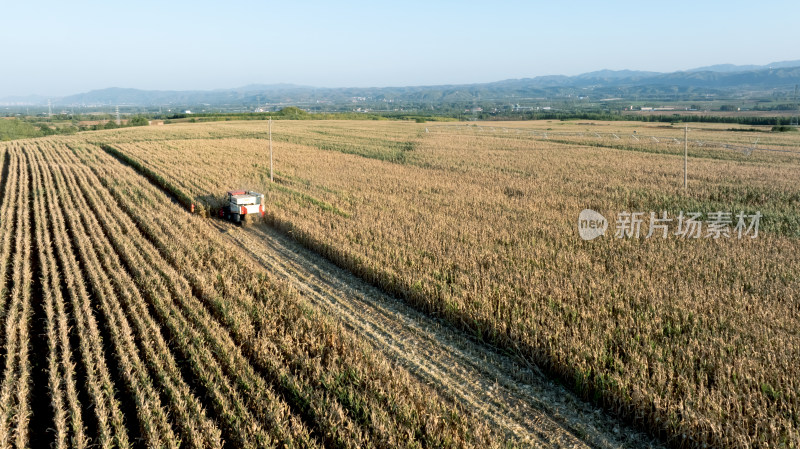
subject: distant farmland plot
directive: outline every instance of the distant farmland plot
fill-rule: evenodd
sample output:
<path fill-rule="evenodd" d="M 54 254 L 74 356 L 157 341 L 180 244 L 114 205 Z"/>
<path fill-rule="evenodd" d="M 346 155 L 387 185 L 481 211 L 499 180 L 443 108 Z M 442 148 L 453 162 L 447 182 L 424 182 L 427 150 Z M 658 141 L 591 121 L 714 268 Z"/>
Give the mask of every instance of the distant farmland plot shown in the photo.
<path fill-rule="evenodd" d="M 797 447 L 800 442 L 800 216 L 800 155 L 792 152 L 742 151 L 705 144 L 709 142 L 800 151 L 797 135 L 726 131 L 730 126 L 704 125 L 690 131 L 689 190 L 683 193 L 683 128 L 639 123 L 538 122 L 470 125 L 415 124 L 392 122 L 273 122 L 276 184 L 270 184 L 265 123 L 226 123 L 106 132 L 62 139 L 85 163 L 110 159 L 98 145 L 105 145 L 163 177 L 164 181 L 210 211 L 219 205 L 215 198 L 232 187 L 266 191 L 270 222 L 349 270 L 435 315 L 442 316 L 474 334 L 538 363 L 582 394 L 680 444 L 737 447 Z M 674 235 L 679 212 L 732 213 L 732 234 L 738 212 L 763 214 L 758 236 L 687 239 Z M 590 241 L 580 240 L 576 224 L 582 209 L 595 209 L 611 222 L 606 236 Z M 616 217 L 623 211 L 645 214 L 641 238 L 614 238 Z M 673 217 L 669 238 L 644 238 L 651 211 Z"/>

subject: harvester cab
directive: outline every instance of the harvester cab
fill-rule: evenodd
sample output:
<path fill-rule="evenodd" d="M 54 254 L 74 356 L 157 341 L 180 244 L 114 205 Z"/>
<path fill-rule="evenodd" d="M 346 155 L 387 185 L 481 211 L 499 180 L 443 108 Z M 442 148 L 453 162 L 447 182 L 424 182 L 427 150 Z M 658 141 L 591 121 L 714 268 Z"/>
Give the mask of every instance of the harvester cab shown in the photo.
<path fill-rule="evenodd" d="M 220 210 L 220 216 L 235 223 L 244 222 L 248 215 L 257 214 L 263 217 L 264 213 L 263 205 L 264 199 L 263 194 L 255 192 L 242 190 L 227 191 L 226 198 L 226 202 Z"/>

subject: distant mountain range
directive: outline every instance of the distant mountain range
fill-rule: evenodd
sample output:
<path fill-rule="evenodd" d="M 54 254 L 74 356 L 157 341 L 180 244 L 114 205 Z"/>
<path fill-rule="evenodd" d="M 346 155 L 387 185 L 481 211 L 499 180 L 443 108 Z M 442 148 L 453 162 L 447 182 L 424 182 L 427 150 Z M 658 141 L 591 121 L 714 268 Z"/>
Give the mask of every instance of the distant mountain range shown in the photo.
<path fill-rule="evenodd" d="M 688 70 L 688 72 L 700 72 L 704 71 L 719 72 L 737 72 L 754 71 L 768 69 L 773 69 L 797 67 L 800 66 L 800 61 L 795 60 L 793 61 L 786 61 L 776 62 L 765 65 L 744 65 L 722 64 L 702 67 Z"/>
<path fill-rule="evenodd" d="M 227 106 L 265 104 L 337 104 L 359 102 L 459 103 L 480 101 L 589 96 L 593 98 L 658 98 L 669 95 L 697 96 L 735 92 L 767 92 L 777 89 L 790 90 L 800 83 L 800 60 L 771 63 L 763 66 L 723 64 L 670 73 L 624 70 L 602 70 L 574 76 L 559 75 L 507 80 L 481 84 L 362 88 L 319 88 L 289 84 L 251 85 L 233 89 L 221 89 L 205 91 L 163 91 L 122 88 L 107 88 L 50 100 L 56 107 L 115 105 L 144 106 L 188 106 L 192 105 Z M 1 98 L 0 105 L 47 105 L 48 98 L 39 96 Z"/>

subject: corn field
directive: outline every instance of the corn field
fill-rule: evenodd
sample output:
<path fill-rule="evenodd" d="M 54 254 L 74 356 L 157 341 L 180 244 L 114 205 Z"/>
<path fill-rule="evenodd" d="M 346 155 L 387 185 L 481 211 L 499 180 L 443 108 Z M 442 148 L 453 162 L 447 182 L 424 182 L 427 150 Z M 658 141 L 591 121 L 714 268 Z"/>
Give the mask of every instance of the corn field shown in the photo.
<path fill-rule="evenodd" d="M 94 238 L 77 231 L 66 243 L 79 250 L 97 239 L 111 239 L 99 267 L 115 254 L 144 299 L 132 298 L 130 304 L 147 304 L 172 345 L 187 338 L 180 352 L 205 361 L 218 351 L 240 351 L 226 365 L 191 368 L 208 375 L 209 389 L 227 379 L 231 388 L 260 385 L 236 365 L 249 362 L 262 377 L 283 379 L 276 358 L 296 368 L 279 347 L 261 348 L 275 337 L 261 337 L 255 329 L 272 329 L 254 310 L 251 282 L 229 283 L 234 274 L 211 280 L 192 267 L 224 255 L 204 248 L 201 239 L 181 234 L 181 225 L 202 229 L 195 217 L 165 215 L 154 191 L 119 162 L 147 169 L 169 190 L 194 203 L 202 213 L 213 214 L 224 191 L 234 187 L 266 192 L 268 222 L 348 270 L 435 316 L 443 317 L 479 339 L 486 340 L 537 364 L 585 397 L 659 435 L 677 447 L 800 447 L 800 209 L 800 143 L 796 137 L 710 125 L 691 131 L 687 192 L 683 190 L 682 127 L 620 123 L 533 122 L 490 126 L 324 121 L 274 123 L 275 183 L 269 183 L 266 123 L 221 123 L 87 134 L 41 144 L 70 150 L 46 151 L 74 161 L 76 174 L 56 186 L 60 195 L 69 195 L 69 186 L 77 183 L 79 192 L 60 201 L 91 197 L 98 184 L 126 210 L 121 219 L 110 213 L 66 218 L 67 227 L 97 234 Z M 575 226 L 581 209 L 597 210 L 612 222 L 621 211 L 668 213 L 759 212 L 764 217 L 758 238 L 614 238 L 613 228 L 602 239 L 582 241 Z M 313 407 L 331 399 L 317 396 L 329 383 L 320 381 L 307 401 L 314 418 L 258 429 L 264 440 L 397 442 L 395 426 L 407 422 L 387 413 L 386 434 L 355 419 L 343 423 Z M 3 243 L 14 285 L 26 285 L 24 233 Z M 191 410 L 215 409 L 215 416 L 233 416 L 252 405 L 249 395 L 223 396 L 218 403 L 185 406 Z M 23 292 L 4 308 L 25 322 L 31 314 Z M 194 334 L 184 334 L 185 328 L 208 340 L 209 355 L 193 352 Z M 7 327 L 9 350 L 22 351 L 17 342 L 25 336 Z M 136 231 L 144 234 L 138 247 L 128 238 L 115 243 L 112 237 Z M 227 435 L 237 436 L 237 423 L 222 420 L 218 427 Z M 116 435 L 113 403 L 108 403 L 108 436 Z M 173 318 L 169 310 L 204 311 L 202 315 Z M 186 426 L 200 426 L 199 413 L 186 411 Z M 165 419 L 153 405 L 151 422 L 154 429 Z M 257 419 L 292 415 L 277 408 Z M 26 373 L 22 355 L 9 372 Z M 132 377 L 145 405 L 150 393 Z M 70 404 L 69 383 L 63 383 L 64 408 Z M 437 429 L 456 439 L 459 428 Z M 355 429 L 343 435 L 323 433 L 334 429 Z M 10 420 L 5 427 L 17 428 L 25 422 Z M 149 262 L 167 258 L 164 269 Z M 107 295 L 123 288 L 111 284 Z M 86 270 L 90 257 L 75 269 Z M 21 149 L 8 149 L 12 159 Z M 308 422 L 326 422 L 315 429 Z"/>
<path fill-rule="evenodd" d="M 0 268 L 3 272 L 0 313 L 0 447 L 115 448 L 141 447 L 246 448 L 275 447 L 498 447 L 504 444 L 502 436 L 386 358 L 334 319 L 318 312 L 305 298 L 250 259 L 202 217 L 189 214 L 147 178 L 82 137 L 24 140 L 0 144 Z"/>

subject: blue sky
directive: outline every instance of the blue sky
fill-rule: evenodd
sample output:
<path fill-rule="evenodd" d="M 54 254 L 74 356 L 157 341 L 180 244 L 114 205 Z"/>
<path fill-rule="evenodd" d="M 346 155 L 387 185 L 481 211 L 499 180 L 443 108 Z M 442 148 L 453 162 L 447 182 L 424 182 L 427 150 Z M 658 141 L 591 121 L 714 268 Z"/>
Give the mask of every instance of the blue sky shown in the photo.
<path fill-rule="evenodd" d="M 57 96 L 110 87 L 174 90 L 229 88 L 251 84 L 291 83 L 324 87 L 415 85 L 482 82 L 557 74 L 572 75 L 602 69 L 673 71 L 720 63 L 763 64 L 775 61 L 800 59 L 798 20 L 800 12 L 799 1 L 661 1 L 482 2 L 466 1 L 332 2 L 288 1 L 97 1 L 71 2 L 45 0 L 33 2 L 0 0 L 0 97 L 33 94 Z"/>

